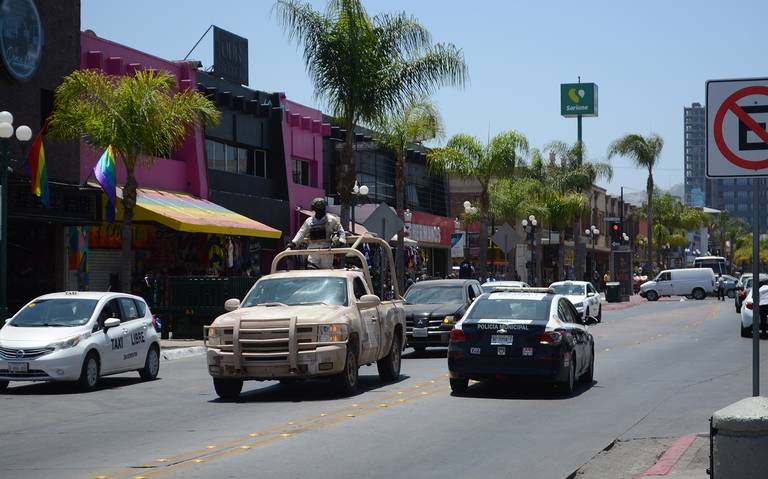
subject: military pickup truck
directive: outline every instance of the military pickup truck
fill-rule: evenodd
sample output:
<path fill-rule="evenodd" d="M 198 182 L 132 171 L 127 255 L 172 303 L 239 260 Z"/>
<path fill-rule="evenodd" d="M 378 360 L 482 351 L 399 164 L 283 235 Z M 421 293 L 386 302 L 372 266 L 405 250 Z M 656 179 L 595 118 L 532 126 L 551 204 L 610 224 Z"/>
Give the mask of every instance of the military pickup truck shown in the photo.
<path fill-rule="evenodd" d="M 342 395 L 351 395 L 358 389 L 358 370 L 361 365 L 377 364 L 379 376 L 384 381 L 396 380 L 400 375 L 401 355 L 405 342 L 405 315 L 395 276 L 392 252 L 386 242 L 370 234 L 347 238 L 347 247 L 323 249 L 287 250 L 275 256 L 270 274 L 260 278 L 243 299 L 228 299 L 225 304 L 226 313 L 216 318 L 205 330 L 208 370 L 219 398 L 230 400 L 238 398 L 245 380 L 279 380 L 282 384 L 301 379 L 327 377 Z M 343 267 L 335 269 L 278 271 L 278 265 L 283 261 L 290 262 L 313 254 L 332 254 Z M 366 257 L 361 251 L 377 251 L 380 267 L 376 280 L 383 298 L 373 294 L 374 286 Z"/>

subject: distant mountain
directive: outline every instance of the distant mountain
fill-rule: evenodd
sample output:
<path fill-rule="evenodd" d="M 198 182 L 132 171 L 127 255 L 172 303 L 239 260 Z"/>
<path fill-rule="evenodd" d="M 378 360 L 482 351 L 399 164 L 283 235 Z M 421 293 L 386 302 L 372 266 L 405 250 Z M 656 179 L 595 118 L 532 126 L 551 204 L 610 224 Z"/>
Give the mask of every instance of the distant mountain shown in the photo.
<path fill-rule="evenodd" d="M 625 193 L 624 198 L 625 202 L 632 204 L 636 206 L 641 206 L 646 199 L 646 192 L 639 192 Z M 684 201 L 684 184 L 681 183 L 673 186 L 668 190 L 659 190 L 663 193 L 668 193 Z"/>

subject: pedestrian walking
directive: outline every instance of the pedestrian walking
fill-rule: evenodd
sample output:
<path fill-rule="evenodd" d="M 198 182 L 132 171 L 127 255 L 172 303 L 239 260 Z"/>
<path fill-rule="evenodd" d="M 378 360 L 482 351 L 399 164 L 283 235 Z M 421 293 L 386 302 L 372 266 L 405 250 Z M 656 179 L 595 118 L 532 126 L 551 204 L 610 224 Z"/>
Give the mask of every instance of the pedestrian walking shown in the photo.
<path fill-rule="evenodd" d="M 721 274 L 719 274 L 717 280 L 716 279 L 717 293 L 717 299 L 721 301 L 725 301 L 724 297 L 725 287 L 725 281 Z"/>
<path fill-rule="evenodd" d="M 606 291 L 607 286 L 607 282 L 611 281 L 610 280 L 610 275 L 608 271 L 607 270 L 603 276 L 603 283 L 602 288 L 603 286 L 603 291 Z"/>

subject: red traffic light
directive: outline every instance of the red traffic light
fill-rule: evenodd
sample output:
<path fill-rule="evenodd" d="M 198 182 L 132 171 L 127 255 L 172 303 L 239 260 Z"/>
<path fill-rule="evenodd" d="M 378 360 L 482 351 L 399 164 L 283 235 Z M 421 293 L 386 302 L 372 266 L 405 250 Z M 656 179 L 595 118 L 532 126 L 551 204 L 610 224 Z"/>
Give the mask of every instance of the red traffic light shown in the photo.
<path fill-rule="evenodd" d="M 612 229 L 614 232 L 618 232 L 619 230 L 619 226 L 618 224 L 614 224 L 612 225 Z"/>

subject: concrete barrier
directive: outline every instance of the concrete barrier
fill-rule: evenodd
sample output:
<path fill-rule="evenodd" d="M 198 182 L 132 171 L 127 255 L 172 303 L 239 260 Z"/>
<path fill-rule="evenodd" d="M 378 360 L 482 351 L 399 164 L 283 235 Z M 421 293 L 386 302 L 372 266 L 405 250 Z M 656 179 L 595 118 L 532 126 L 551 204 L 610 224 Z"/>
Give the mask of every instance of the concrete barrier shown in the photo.
<path fill-rule="evenodd" d="M 715 412 L 712 418 L 712 463 L 711 478 L 716 479 L 763 479 L 768 477 L 768 397 L 750 397 L 737 402 Z"/>

